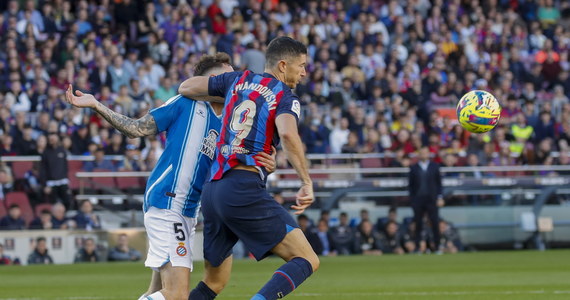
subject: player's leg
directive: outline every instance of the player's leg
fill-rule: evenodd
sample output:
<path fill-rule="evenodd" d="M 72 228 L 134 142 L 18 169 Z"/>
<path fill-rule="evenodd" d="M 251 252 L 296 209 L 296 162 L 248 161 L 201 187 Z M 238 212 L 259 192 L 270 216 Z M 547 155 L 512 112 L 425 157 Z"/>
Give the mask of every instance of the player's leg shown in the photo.
<path fill-rule="evenodd" d="M 150 295 L 162 289 L 162 284 L 160 274 L 160 272 L 152 270 L 151 279 L 148 290 L 137 300 L 142 300 L 146 299 L 147 295 Z"/>
<path fill-rule="evenodd" d="M 162 285 L 162 289 L 152 294 L 148 295 L 146 299 L 159 300 L 184 300 L 188 299 L 189 289 L 190 269 L 186 267 L 173 267 L 170 262 L 160 268 L 160 277 Z"/>
<path fill-rule="evenodd" d="M 232 249 L 238 238 L 224 222 L 220 214 L 223 205 L 221 200 L 227 197 L 228 189 L 224 180 L 220 181 L 205 183 L 202 194 L 202 213 L 204 217 L 204 247 L 205 269 L 204 279 L 191 291 L 189 299 L 194 300 L 205 300 L 214 299 L 223 289 L 229 280 L 231 272 L 232 262 Z"/>
<path fill-rule="evenodd" d="M 230 256 L 224 260 L 221 265 L 215 267 L 209 262 L 205 259 L 205 269 L 204 280 L 202 281 L 191 291 L 189 299 L 194 300 L 210 300 L 215 298 L 224 288 L 229 281 L 230 278 L 232 265 L 233 261 L 232 256 Z"/>
<path fill-rule="evenodd" d="M 190 272 L 192 268 L 192 255 L 191 246 L 194 239 L 196 219 L 185 217 L 180 214 L 170 210 L 162 209 L 151 207 L 145 214 L 145 226 L 149 239 L 149 249 L 145 265 L 160 273 L 158 277 L 153 277 L 153 283 L 157 284 L 154 280 L 160 280 L 161 289 L 151 294 L 147 294 L 147 299 L 159 300 L 166 299 L 187 299 L 189 294 L 189 284 Z"/>
<path fill-rule="evenodd" d="M 305 236 L 300 229 L 296 228 L 289 232 L 281 242 L 271 250 L 272 252 L 282 258 L 287 262 L 274 272 L 272 277 L 259 291 L 259 292 L 250 299 L 263 300 L 278 299 L 282 298 L 294 290 L 319 268 L 320 262 L 318 257 L 310 245 Z"/>

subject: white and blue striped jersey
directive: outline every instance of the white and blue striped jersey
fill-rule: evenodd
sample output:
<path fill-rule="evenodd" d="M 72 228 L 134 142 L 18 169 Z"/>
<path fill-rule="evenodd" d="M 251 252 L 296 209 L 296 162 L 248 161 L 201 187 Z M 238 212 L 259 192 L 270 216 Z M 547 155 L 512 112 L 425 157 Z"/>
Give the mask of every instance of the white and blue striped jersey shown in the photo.
<path fill-rule="evenodd" d="M 146 213 L 150 207 L 156 207 L 162 209 L 170 209 L 188 217 L 196 217 L 199 210 L 202 187 L 207 178 L 215 154 L 216 142 L 221 124 L 220 120 L 209 103 L 200 101 L 194 101 L 183 96 L 178 95 L 168 100 L 163 106 L 154 109 L 149 112 L 154 118 L 159 132 L 167 131 L 165 150 L 148 178 L 143 207 Z"/>

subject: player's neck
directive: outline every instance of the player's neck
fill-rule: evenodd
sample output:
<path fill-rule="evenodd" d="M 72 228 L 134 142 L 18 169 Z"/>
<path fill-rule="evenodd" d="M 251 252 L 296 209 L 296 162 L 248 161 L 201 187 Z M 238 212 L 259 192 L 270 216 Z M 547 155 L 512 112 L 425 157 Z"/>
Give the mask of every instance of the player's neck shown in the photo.
<path fill-rule="evenodd" d="M 285 82 L 284 74 L 279 74 L 279 73 L 274 71 L 274 70 L 269 69 L 265 69 L 265 71 L 264 72 L 273 76 L 277 79 L 283 82 Z"/>

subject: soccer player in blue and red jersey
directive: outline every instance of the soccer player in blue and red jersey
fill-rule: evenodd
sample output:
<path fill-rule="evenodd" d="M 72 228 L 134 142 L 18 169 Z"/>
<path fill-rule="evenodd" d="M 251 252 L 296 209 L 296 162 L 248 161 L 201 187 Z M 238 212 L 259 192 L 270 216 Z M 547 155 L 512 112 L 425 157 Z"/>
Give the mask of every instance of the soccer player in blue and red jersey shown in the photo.
<path fill-rule="evenodd" d="M 286 263 L 276 270 L 272 277 L 251 299 L 281 299 L 296 288 L 319 267 L 319 259 L 290 214 L 269 195 L 266 189 L 266 170 L 256 162 L 253 156 L 258 152 L 270 153 L 272 146 L 282 141 L 282 147 L 301 180 L 302 185 L 297 194 L 297 205 L 292 206 L 300 215 L 313 201 L 313 187 L 307 169 L 302 143 L 298 133 L 300 106 L 298 98 L 292 91 L 305 75 L 307 49 L 302 43 L 287 37 L 279 37 L 270 42 L 266 52 L 265 74 L 256 74 L 249 71 L 241 72 L 231 72 L 210 78 L 197 76 L 187 80 L 178 88 L 181 94 L 192 99 L 214 96 L 225 98 L 221 129 L 210 179 L 204 186 L 202 197 L 204 221 L 204 252 L 207 276 L 190 294 L 191 300 L 212 299 L 222 291 L 230 276 L 232 248 L 239 238 L 258 261 L 273 253 L 284 259 Z"/>
<path fill-rule="evenodd" d="M 71 85 L 66 94 L 67 101 L 74 106 L 91 108 L 97 112 L 114 127 L 127 136 L 134 137 L 153 136 L 162 131 L 167 131 L 166 146 L 155 167 L 149 176 L 144 201 L 144 222 L 148 237 L 149 249 L 145 265 L 153 269 L 151 282 L 147 291 L 139 300 L 160 300 L 187 299 L 189 292 L 189 278 L 193 263 L 191 247 L 194 238 L 196 219 L 199 210 L 202 187 L 206 180 L 214 158 L 216 140 L 221 124 L 219 117 L 224 105 L 188 100 L 180 95 L 173 97 L 141 118 L 136 120 L 115 112 L 97 101 L 93 95 L 78 92 L 74 95 Z M 203 55 L 195 68 L 195 75 L 211 76 L 233 71 L 230 62 L 230 57 L 225 53 L 218 53 L 214 55 Z M 261 152 L 255 159 L 274 172 L 275 163 L 273 158 Z"/>

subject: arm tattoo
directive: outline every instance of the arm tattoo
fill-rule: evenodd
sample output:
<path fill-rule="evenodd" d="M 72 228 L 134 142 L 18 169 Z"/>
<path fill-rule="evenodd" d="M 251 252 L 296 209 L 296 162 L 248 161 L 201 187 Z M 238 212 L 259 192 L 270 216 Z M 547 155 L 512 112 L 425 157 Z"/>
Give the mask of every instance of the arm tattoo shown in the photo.
<path fill-rule="evenodd" d="M 112 110 L 100 103 L 97 103 L 95 110 L 106 120 L 115 128 L 128 137 L 133 138 L 147 136 L 157 134 L 157 126 L 155 121 L 152 115 L 147 114 L 141 118 L 136 120 L 120 114 Z"/>

